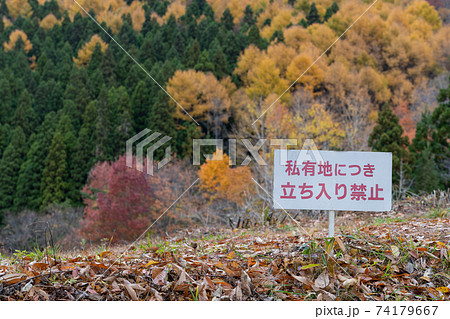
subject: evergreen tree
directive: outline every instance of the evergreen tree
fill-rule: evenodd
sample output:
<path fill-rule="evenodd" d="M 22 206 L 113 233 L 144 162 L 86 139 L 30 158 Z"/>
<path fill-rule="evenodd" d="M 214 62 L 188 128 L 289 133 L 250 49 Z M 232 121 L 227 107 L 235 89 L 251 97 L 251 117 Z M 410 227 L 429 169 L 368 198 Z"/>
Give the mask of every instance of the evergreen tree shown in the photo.
<path fill-rule="evenodd" d="M 427 110 L 422 115 L 422 119 L 417 125 L 415 137 L 410 146 L 410 151 L 414 168 L 412 175 L 414 183 L 414 188 L 416 192 L 423 191 L 428 192 L 438 189 L 447 189 L 450 185 L 450 152 L 449 148 L 450 130 L 450 88 L 440 90 L 438 97 L 440 104 L 431 115 Z"/>
<path fill-rule="evenodd" d="M 320 23 L 320 16 L 316 7 L 315 3 L 313 2 L 311 5 L 309 12 L 306 17 L 306 20 L 309 26 L 315 23 Z"/>
<path fill-rule="evenodd" d="M 0 97 L 1 95 L 0 104 L 0 123 L 9 123 L 11 117 L 12 107 L 12 103 L 11 88 L 8 80 L 4 78 L 3 78 L 1 79 L 0 80 Z"/>
<path fill-rule="evenodd" d="M 0 0 L 0 16 L 10 17 L 9 12 L 8 6 L 6 4 L 6 0 Z"/>
<path fill-rule="evenodd" d="M 16 127 L 12 133 L 10 143 L 6 148 L 0 161 L 0 221 L 1 219 L 1 212 L 13 208 L 14 199 L 16 194 L 18 175 L 21 166 L 25 159 L 26 149 L 26 138 L 21 127 Z"/>
<path fill-rule="evenodd" d="M 200 57 L 201 52 L 200 49 L 200 45 L 198 41 L 194 40 L 188 47 L 184 55 L 185 59 L 184 61 L 184 65 L 188 68 L 192 68 L 197 64 Z"/>
<path fill-rule="evenodd" d="M 114 146 L 113 153 L 115 158 L 125 152 L 126 141 L 133 136 L 132 116 L 132 112 L 131 101 L 129 96 L 125 88 L 122 86 L 116 89 L 112 88 L 109 92 L 109 97 L 111 105 L 116 105 L 117 113 L 116 121 L 114 124 L 114 130 L 113 134 Z"/>
<path fill-rule="evenodd" d="M 369 145 L 373 151 L 380 152 L 392 152 L 392 167 L 393 183 L 399 185 L 400 175 L 406 173 L 400 171 L 402 166 L 403 166 L 406 172 L 408 169 L 407 165 L 408 159 L 407 147 L 409 143 L 408 137 L 403 136 L 403 129 L 399 123 L 399 119 L 392 111 L 390 107 L 386 104 L 379 113 L 377 123 L 372 132 L 369 138 Z"/>
<path fill-rule="evenodd" d="M 446 189 L 450 187 L 450 150 L 449 146 L 450 140 L 450 85 L 445 89 L 441 89 L 438 98 L 439 106 L 434 111 L 432 115 L 432 121 L 437 129 L 433 139 L 439 146 L 440 152 L 436 152 L 436 163 L 443 179 L 443 187 Z"/>
<path fill-rule="evenodd" d="M 259 28 L 255 25 L 251 26 L 248 33 L 248 40 L 249 44 L 255 44 L 259 49 L 263 49 L 267 48 L 268 43 L 267 42 L 265 39 L 260 36 Z"/>
<path fill-rule="evenodd" d="M 231 13 L 229 8 L 226 8 L 221 18 L 221 23 L 224 28 L 228 30 L 233 30 L 234 26 L 233 19 L 234 19 Z"/>
<path fill-rule="evenodd" d="M 194 69 L 198 71 L 209 72 L 213 72 L 214 70 L 214 64 L 211 62 L 210 61 L 208 51 L 204 50 L 201 54 L 197 63 L 194 67 Z"/>
<path fill-rule="evenodd" d="M 9 134 L 10 128 L 8 124 L 3 124 L 5 125 L 0 124 L 0 159 L 1 159 L 3 152 L 8 145 L 9 143 Z"/>
<path fill-rule="evenodd" d="M 172 115 L 174 111 L 174 106 L 169 102 L 169 98 L 163 91 L 159 91 L 155 100 L 150 109 L 148 121 L 148 128 L 153 131 L 161 133 L 172 138 L 169 142 L 170 145 L 172 145 L 172 150 L 175 149 L 176 141 L 176 131 L 174 119 Z M 156 159 L 160 159 L 164 157 L 165 153 L 164 154 L 165 148 L 161 148 L 157 150 L 156 155 Z"/>
<path fill-rule="evenodd" d="M 45 159 L 48 153 L 56 127 L 56 114 L 53 112 L 47 115 L 43 123 L 40 127 L 36 136 L 26 156 L 26 161 L 22 164 L 19 175 L 16 195 L 14 201 L 14 206 L 16 210 L 27 208 L 37 210 L 40 208 L 42 201 L 41 185 L 43 172 L 45 167 Z"/>
<path fill-rule="evenodd" d="M 148 118 L 150 110 L 150 106 L 152 101 L 151 97 L 149 87 L 144 81 L 140 81 L 136 87 L 133 93 L 131 103 L 132 103 L 133 119 L 133 126 L 135 132 L 139 132 L 146 128 L 148 123 Z"/>
<path fill-rule="evenodd" d="M 92 53 L 91 58 L 87 67 L 87 72 L 88 76 L 90 76 L 96 71 L 97 71 L 103 59 L 103 54 L 101 50 L 101 46 L 100 43 L 97 43 Z"/>
<path fill-rule="evenodd" d="M 96 162 L 96 154 L 97 122 L 97 113 L 96 102 L 92 101 L 87 106 L 83 118 L 83 123 L 79 132 L 78 140 L 76 146 L 73 157 L 73 167 L 71 172 L 73 183 L 74 190 L 81 191 L 87 179 L 90 170 Z"/>
<path fill-rule="evenodd" d="M 108 47 L 105 52 L 102 59 L 99 69 L 101 70 L 105 84 L 109 87 L 115 86 L 116 84 L 116 64 L 112 49 Z"/>
<path fill-rule="evenodd" d="M 67 180 L 68 175 L 67 168 L 67 156 L 62 134 L 60 132 L 56 132 L 52 140 L 52 143 L 47 157 L 46 158 L 41 187 L 42 193 L 42 208 L 46 207 L 50 204 L 57 203 L 61 203 L 65 201 L 68 189 Z"/>
<path fill-rule="evenodd" d="M 109 161 L 113 160 L 114 156 L 113 151 L 113 145 L 115 144 L 114 135 L 114 125 L 116 121 L 117 113 L 115 109 L 118 105 L 113 105 L 111 104 L 108 96 L 108 92 L 104 86 L 100 93 L 99 97 L 97 101 L 97 126 L 96 131 L 97 135 L 96 140 L 96 158 L 100 161 Z"/>
<path fill-rule="evenodd" d="M 218 79 L 220 79 L 227 76 L 229 71 L 228 70 L 228 63 L 221 47 L 220 49 L 215 50 L 215 52 L 212 59 L 214 74 Z"/>
<path fill-rule="evenodd" d="M 19 103 L 18 107 L 14 113 L 12 120 L 12 124 L 15 126 L 21 127 L 26 137 L 29 137 L 34 130 L 36 125 L 36 116 L 34 111 L 31 105 L 31 97 L 27 90 L 24 90 L 20 96 Z"/>
<path fill-rule="evenodd" d="M 244 16 L 242 22 L 243 24 L 247 24 L 250 28 L 252 26 L 256 23 L 256 19 L 254 18 L 254 14 L 252 9 L 250 5 L 247 5 L 244 11 Z"/>
<path fill-rule="evenodd" d="M 332 15 L 338 12 L 339 8 L 339 7 L 336 1 L 334 1 L 332 5 L 326 9 L 326 13 L 324 15 L 324 21 L 328 21 L 329 17 L 330 19 Z"/>

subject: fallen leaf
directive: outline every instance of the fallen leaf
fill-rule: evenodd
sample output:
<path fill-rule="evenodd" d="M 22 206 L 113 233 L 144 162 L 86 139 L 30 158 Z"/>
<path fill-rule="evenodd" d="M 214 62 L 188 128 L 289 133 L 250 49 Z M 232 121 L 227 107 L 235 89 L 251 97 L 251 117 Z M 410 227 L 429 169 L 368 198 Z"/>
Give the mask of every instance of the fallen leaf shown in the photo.
<path fill-rule="evenodd" d="M 405 266 L 405 270 L 410 274 L 412 274 L 414 271 L 414 265 L 410 262 Z"/>
<path fill-rule="evenodd" d="M 400 255 L 400 251 L 398 247 L 393 245 L 391 247 L 392 254 L 396 257 L 399 257 Z"/>
<path fill-rule="evenodd" d="M 353 278 L 349 279 L 348 279 L 343 282 L 343 286 L 347 289 L 352 286 L 356 284 L 357 282 L 357 280 Z"/>
<path fill-rule="evenodd" d="M 24 274 L 20 273 L 14 273 L 12 274 L 7 274 L 1 277 L 0 278 L 0 282 L 5 283 L 3 284 L 9 285 L 17 283 L 26 279 L 28 277 Z"/>
<path fill-rule="evenodd" d="M 315 267 L 320 266 L 320 264 L 309 264 L 307 265 L 303 266 L 302 265 L 301 270 L 303 270 Z"/>
<path fill-rule="evenodd" d="M 343 252 L 344 253 L 345 253 L 347 249 L 346 248 L 343 242 L 339 236 L 336 236 L 335 239 L 338 244 L 340 248 Z"/>
<path fill-rule="evenodd" d="M 231 251 L 227 256 L 228 259 L 233 259 L 235 256 L 236 255 L 234 251 Z"/>
<path fill-rule="evenodd" d="M 124 285 L 127 291 L 130 296 L 130 297 L 133 301 L 137 301 L 138 299 L 137 295 L 135 291 L 132 287 L 130 283 L 128 281 L 124 280 Z"/>
<path fill-rule="evenodd" d="M 314 283 L 315 283 L 316 286 L 320 288 L 324 288 L 328 286 L 330 282 L 329 276 L 327 271 L 324 271 L 318 276 Z"/>
<path fill-rule="evenodd" d="M 48 268 L 50 266 L 46 263 L 40 262 L 32 262 L 34 263 L 30 263 L 31 268 L 36 271 L 42 271 Z"/>
<path fill-rule="evenodd" d="M 166 279 L 167 273 L 165 269 L 165 267 L 154 267 L 152 270 L 152 277 L 153 283 L 157 285 L 161 285 L 161 286 L 166 284 Z"/>
<path fill-rule="evenodd" d="M 151 260 L 143 267 L 147 268 L 151 265 L 156 264 L 158 264 L 158 262 L 153 260 Z"/>
<path fill-rule="evenodd" d="M 447 287 L 439 287 L 435 289 L 444 294 L 450 293 L 450 289 Z"/>

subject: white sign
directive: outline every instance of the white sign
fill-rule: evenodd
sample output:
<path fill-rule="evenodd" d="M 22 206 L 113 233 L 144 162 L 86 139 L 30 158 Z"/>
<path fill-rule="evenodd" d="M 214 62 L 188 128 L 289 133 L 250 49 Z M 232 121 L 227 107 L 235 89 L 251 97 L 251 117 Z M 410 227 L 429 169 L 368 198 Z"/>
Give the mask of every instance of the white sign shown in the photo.
<path fill-rule="evenodd" d="M 310 209 L 333 210 L 370 211 L 391 211 L 392 171 L 392 154 L 379 152 L 350 152 L 316 151 L 310 157 L 305 151 L 297 150 L 284 150 L 276 149 L 274 155 L 274 181 L 273 196 L 275 209 Z"/>

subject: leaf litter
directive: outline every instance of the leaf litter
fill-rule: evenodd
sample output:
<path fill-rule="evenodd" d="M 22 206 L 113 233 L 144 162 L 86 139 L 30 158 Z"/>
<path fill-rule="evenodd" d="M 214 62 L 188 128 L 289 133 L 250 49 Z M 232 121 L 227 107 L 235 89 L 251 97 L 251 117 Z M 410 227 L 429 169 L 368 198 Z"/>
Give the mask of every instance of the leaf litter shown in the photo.
<path fill-rule="evenodd" d="M 450 222 L 448 218 L 434 218 L 412 217 L 405 220 L 382 223 L 369 223 L 355 230 L 344 231 L 335 238 L 322 237 L 319 231 L 310 236 L 301 234 L 294 226 L 232 231 L 222 230 L 214 235 L 171 238 L 158 247 L 147 245 L 132 248 L 119 259 L 120 253 L 110 251 L 64 259 L 56 259 L 48 256 L 36 262 L 25 256 L 21 260 L 5 259 L 0 261 L 0 300 L 191 300 L 430 300 L 450 300 Z"/>

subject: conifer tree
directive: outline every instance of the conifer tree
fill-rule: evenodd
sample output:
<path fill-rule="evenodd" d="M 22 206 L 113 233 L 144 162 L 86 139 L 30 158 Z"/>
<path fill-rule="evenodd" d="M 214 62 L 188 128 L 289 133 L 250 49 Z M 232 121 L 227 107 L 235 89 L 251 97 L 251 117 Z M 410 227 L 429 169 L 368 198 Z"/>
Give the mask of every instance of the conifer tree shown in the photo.
<path fill-rule="evenodd" d="M 144 81 L 140 81 L 136 87 L 133 93 L 131 103 L 132 103 L 133 117 L 133 125 L 135 132 L 139 132 L 146 128 L 148 121 L 150 106 L 152 101 L 151 97 L 149 93 L 150 92 L 149 87 Z"/>
<path fill-rule="evenodd" d="M 67 180 L 68 175 L 67 168 L 67 156 L 62 134 L 57 131 L 53 137 L 51 146 L 48 154 L 46 158 L 41 187 L 43 199 L 41 207 L 44 208 L 53 203 L 61 203 L 65 201 L 68 189 Z"/>
<path fill-rule="evenodd" d="M 12 120 L 12 124 L 15 126 L 20 126 L 22 129 L 26 137 L 29 137 L 34 130 L 36 125 L 36 116 L 34 111 L 31 105 L 31 97 L 27 90 L 24 90 L 21 95 L 19 99 L 19 103 L 18 107 L 14 113 Z"/>
<path fill-rule="evenodd" d="M 92 101 L 87 106 L 83 118 L 83 123 L 79 132 L 78 140 L 75 149 L 73 157 L 73 167 L 71 171 L 73 182 L 73 186 L 77 191 L 81 190 L 86 181 L 89 172 L 91 168 L 96 162 L 96 149 L 97 127 L 97 113 L 96 102 Z"/>
<path fill-rule="evenodd" d="M 242 22 L 243 24 L 247 24 L 250 27 L 256 23 L 256 19 L 254 18 L 254 14 L 252 9 L 250 5 L 247 5 L 244 11 L 244 16 Z"/>
<path fill-rule="evenodd" d="M 229 8 L 226 8 L 221 18 L 221 23 L 224 28 L 228 30 L 233 30 L 234 26 L 233 19 L 234 19 L 231 13 Z"/>
<path fill-rule="evenodd" d="M 109 91 L 109 95 L 110 103 L 116 106 L 115 108 L 117 111 L 117 116 L 115 119 L 113 136 L 114 146 L 113 153 L 115 158 L 125 152 L 126 141 L 131 137 L 132 137 L 134 132 L 132 124 L 132 113 L 131 100 L 124 86 L 117 88 L 118 89 L 113 88 Z"/>
<path fill-rule="evenodd" d="M 97 108 L 97 126 L 96 131 L 97 135 L 96 140 L 96 156 L 97 160 L 102 161 L 109 161 L 113 160 L 114 156 L 113 151 L 113 145 L 115 144 L 114 137 L 114 127 L 116 122 L 117 114 L 116 107 L 118 106 L 111 104 L 108 96 L 108 92 L 105 87 L 103 87 L 96 102 Z"/>
<path fill-rule="evenodd" d="M 26 137 L 21 127 L 16 127 L 12 133 L 11 137 L 11 141 L 4 151 L 0 163 L 0 212 L 13 208 L 14 199 L 16 194 L 18 175 L 21 166 L 25 159 L 26 149 Z M 1 212 L 0 214 L 0 220 L 1 218 Z"/>
<path fill-rule="evenodd" d="M 0 97 L 1 95 L 0 104 L 0 123 L 9 123 L 9 121 L 11 117 L 12 108 L 12 104 L 11 87 L 8 80 L 7 79 L 2 77 L 2 79 L 0 79 Z"/>
<path fill-rule="evenodd" d="M 320 16 L 316 7 L 316 4 L 313 2 L 311 5 L 309 12 L 306 17 L 306 21 L 308 22 L 308 25 L 311 25 L 315 23 L 320 23 Z"/>
<path fill-rule="evenodd" d="M 401 175 L 406 175 L 408 158 L 407 146 L 409 145 L 409 141 L 407 137 L 403 136 L 403 129 L 399 123 L 399 119 L 392 111 L 390 107 L 386 104 L 379 113 L 377 123 L 372 132 L 369 138 L 369 145 L 373 151 L 380 152 L 392 152 L 392 167 L 393 183 L 398 185 Z M 400 172 L 402 165 L 405 171 Z"/>
<path fill-rule="evenodd" d="M 45 166 L 45 160 L 49 150 L 56 127 L 56 114 L 53 112 L 47 115 L 43 123 L 38 130 L 38 132 L 26 156 L 26 160 L 22 165 L 19 174 L 16 196 L 14 200 L 14 206 L 16 210 L 27 208 L 37 210 L 40 208 L 42 200 L 41 185 L 42 176 Z"/>

